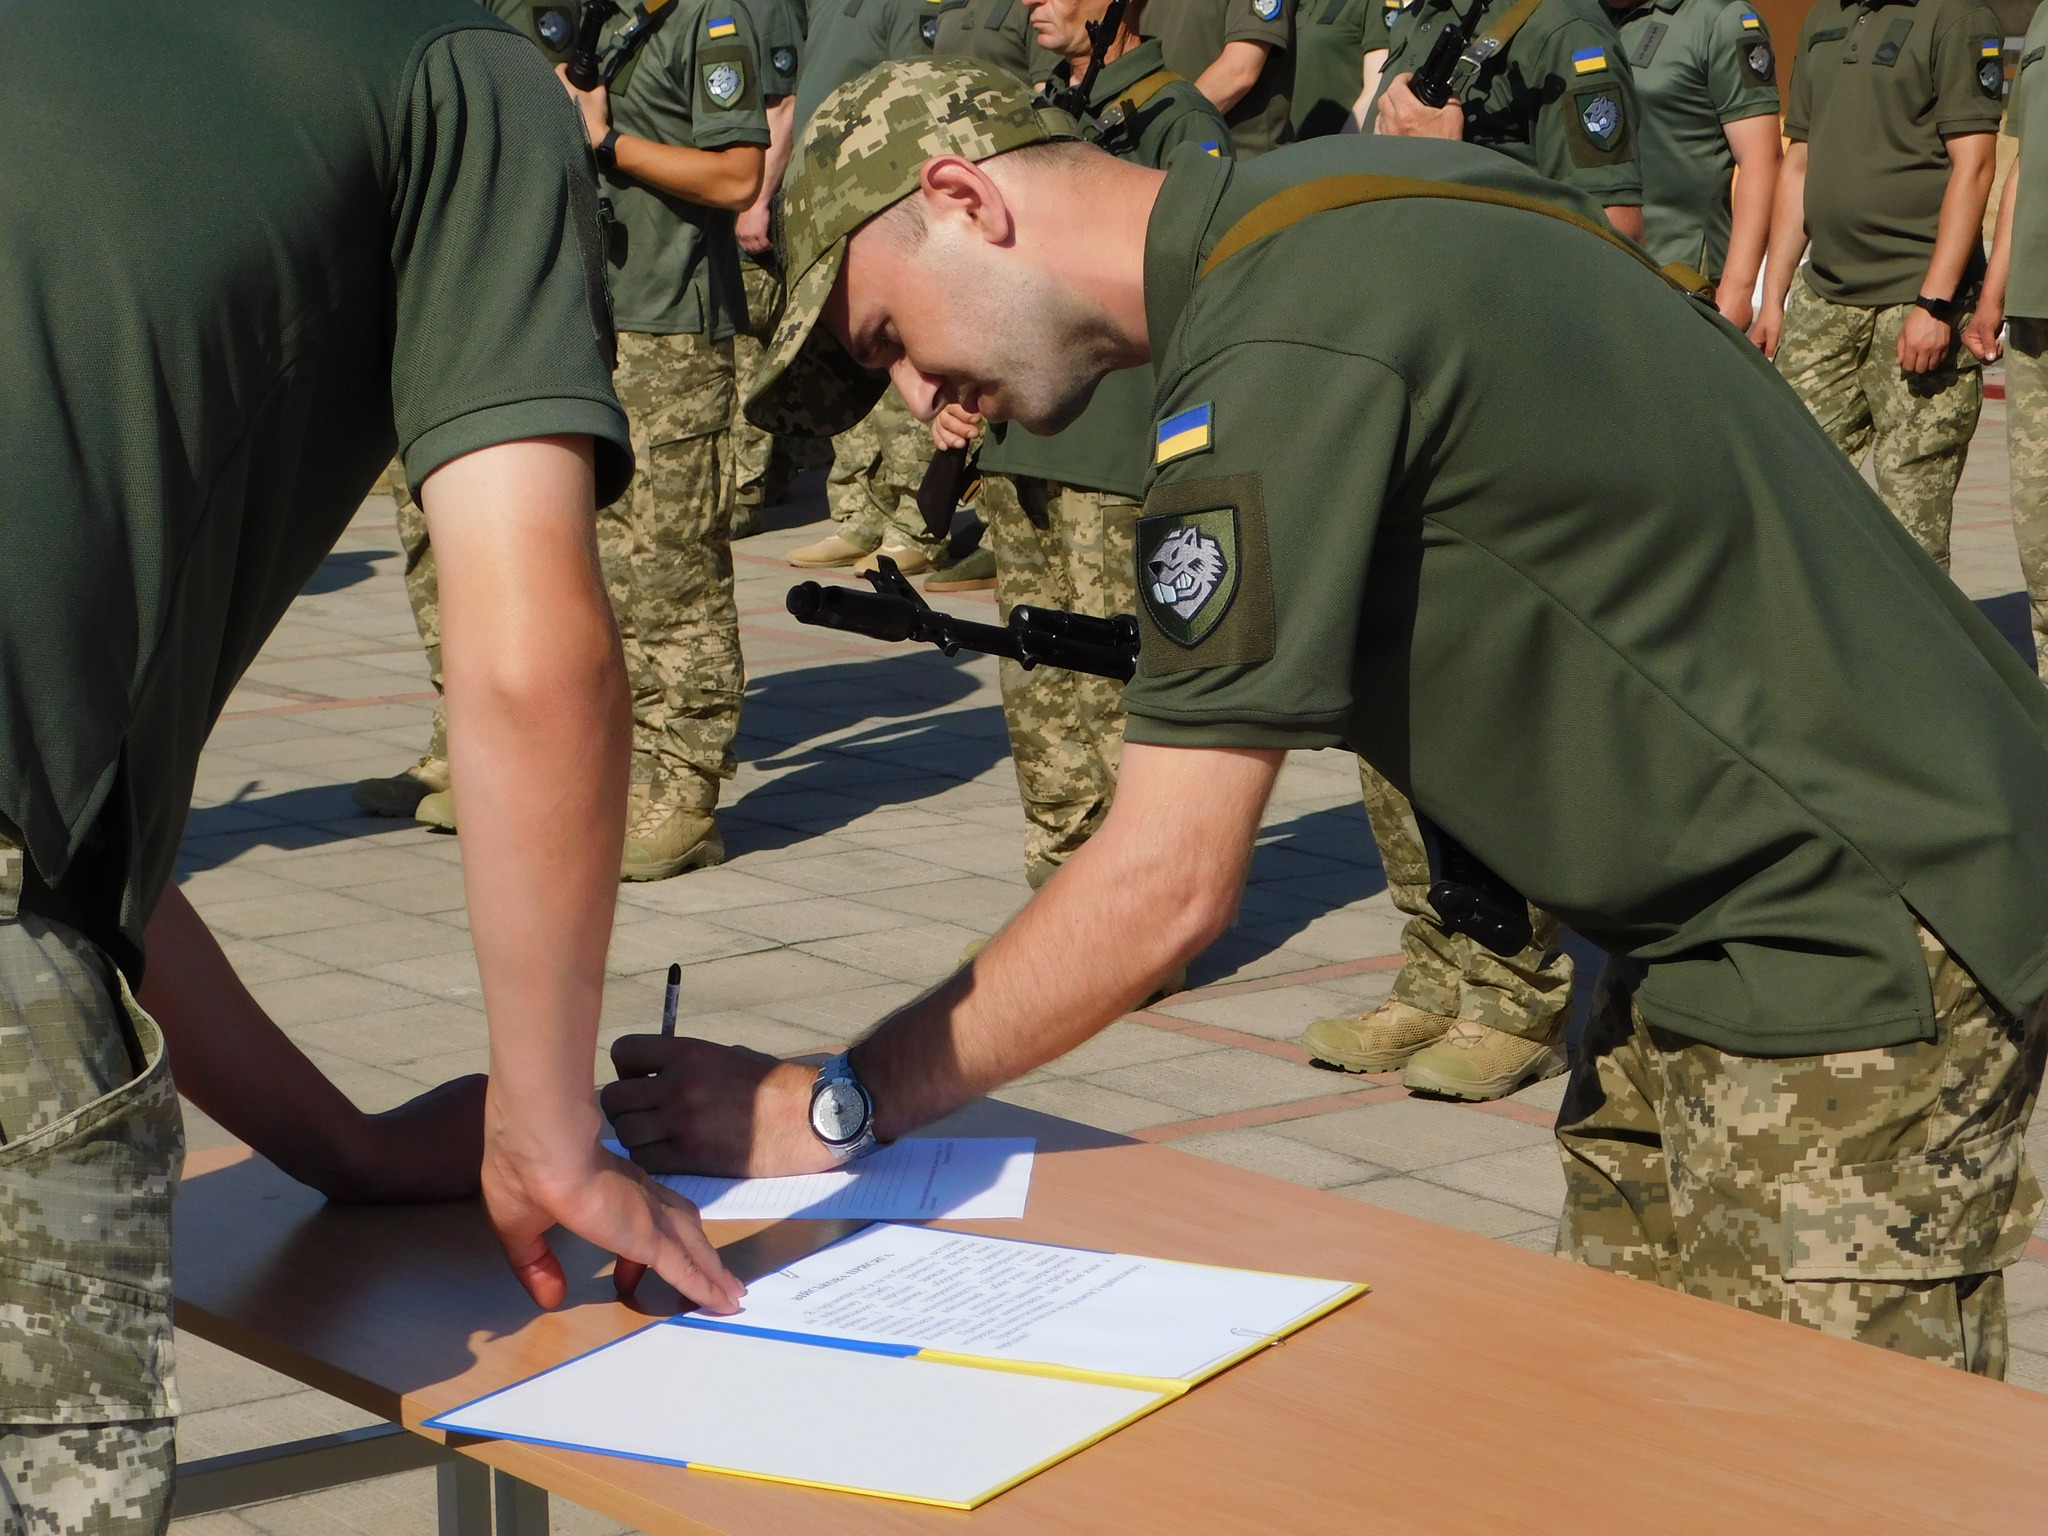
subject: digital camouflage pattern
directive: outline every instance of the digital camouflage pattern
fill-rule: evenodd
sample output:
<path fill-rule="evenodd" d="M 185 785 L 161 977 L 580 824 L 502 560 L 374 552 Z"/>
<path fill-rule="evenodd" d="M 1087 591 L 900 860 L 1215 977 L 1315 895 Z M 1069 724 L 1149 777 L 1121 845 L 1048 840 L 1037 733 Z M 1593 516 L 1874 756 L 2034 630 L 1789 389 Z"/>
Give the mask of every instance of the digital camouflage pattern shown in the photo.
<path fill-rule="evenodd" d="M 1530 946 L 1513 957 L 1500 957 L 1468 937 L 1444 931 L 1426 897 L 1431 880 L 1427 856 L 1410 802 L 1383 776 L 1360 759 L 1361 793 L 1395 907 L 1410 917 L 1402 932 L 1403 964 L 1389 995 L 1429 1015 L 1474 1022 L 1556 1048 L 1561 1047 L 1573 987 L 1574 961 L 1566 952 L 1549 953 L 1560 929 L 1557 918 L 1531 905 L 1532 939 Z"/>
<path fill-rule="evenodd" d="M 624 648 L 634 718 L 632 779 L 662 805 L 707 810 L 716 804 L 719 781 L 733 776 L 744 683 L 730 548 L 731 484 L 721 456 L 734 399 L 733 345 L 696 334 L 653 335 L 621 332 L 614 388 L 627 413 L 638 471 L 626 495 L 599 512 L 597 530 L 602 565 Z"/>
<path fill-rule="evenodd" d="M 2009 320 L 2005 361 L 2012 520 L 2029 597 L 2038 671 L 2048 681 L 2048 320 L 2015 317 Z"/>
<path fill-rule="evenodd" d="M 917 549 L 931 564 L 945 564 L 945 541 L 931 539 L 916 503 L 917 491 L 936 451 L 927 426 L 917 419 L 898 390 L 891 384 L 861 421 L 832 439 L 832 461 L 826 485 L 828 507 L 842 537 L 858 547 L 901 546 Z"/>
<path fill-rule="evenodd" d="M 156 1536 L 168 1527 L 176 1464 L 175 1419 L 163 1419 L 71 1426 L 0 1426 L 0 1528 L 10 1536 Z"/>
<path fill-rule="evenodd" d="M 757 374 L 764 343 L 769 336 L 782 299 L 782 283 L 778 271 L 750 259 L 741 264 L 747 311 L 747 328 L 734 337 L 735 392 L 727 439 L 735 502 L 759 503 L 764 497 L 776 451 L 776 438 L 749 423 L 740 407 Z"/>
<path fill-rule="evenodd" d="M 1026 873 L 1035 890 L 1101 826 L 1113 798 L 1123 741 L 1122 684 L 1112 679 L 1045 666 L 1028 671 L 1008 659 L 999 666 L 1006 725 L 1027 822 Z M 979 508 L 997 564 L 996 598 L 1003 623 L 1018 604 L 1054 607 L 1106 618 L 1136 611 L 1135 531 L 1139 505 L 1128 498 L 1032 478 L 985 477 Z"/>
<path fill-rule="evenodd" d="M 2003 1267 L 2020 1257 L 2043 1207 L 2043 1194 L 2026 1157 L 2024 1137 L 2048 1052 L 2048 998 L 2017 1019 L 1998 1012 L 1932 935 L 1921 929 L 1939 1031 L 1935 1041 L 1813 1056 L 1769 1058 L 1734 1055 L 1646 1026 L 1632 999 L 1639 972 L 1616 962 L 1603 975 L 1557 1123 L 1568 1188 L 1558 1245 L 1561 1255 L 1685 1292 L 1992 1377 L 2004 1376 L 2007 1352 Z"/>
<path fill-rule="evenodd" d="M 1915 539 L 1944 569 L 1948 567 L 1952 503 L 1982 406 L 1982 366 L 1959 338 L 1970 315 L 1957 314 L 1949 362 L 1927 374 L 1905 375 L 1897 361 L 1898 338 L 1915 305 L 1908 303 L 1869 308 L 1830 302 L 1801 280 L 1792 284 L 1776 364 L 1830 438 L 1856 463 L 1871 450 L 1878 494 Z"/>
<path fill-rule="evenodd" d="M 888 381 L 859 367 L 816 323 L 844 262 L 845 241 L 858 227 L 911 192 L 923 163 L 940 154 L 955 154 L 976 161 L 1029 144 L 1080 137 L 1078 126 L 1064 113 L 1036 106 L 1029 85 L 993 65 L 958 58 L 890 63 L 872 70 L 827 95 L 802 129 L 782 190 L 782 235 L 790 284 L 787 302 L 746 405 L 748 418 L 767 431 L 802 436 L 837 436 L 866 416 Z"/>
<path fill-rule="evenodd" d="M 440 635 L 437 568 L 423 512 L 411 495 L 400 465 L 394 462 L 388 473 L 390 490 L 396 504 L 397 529 L 404 561 L 404 579 L 408 602 L 425 651 L 436 701 L 431 739 L 425 755 L 444 765 L 448 759 L 445 700 Z"/>

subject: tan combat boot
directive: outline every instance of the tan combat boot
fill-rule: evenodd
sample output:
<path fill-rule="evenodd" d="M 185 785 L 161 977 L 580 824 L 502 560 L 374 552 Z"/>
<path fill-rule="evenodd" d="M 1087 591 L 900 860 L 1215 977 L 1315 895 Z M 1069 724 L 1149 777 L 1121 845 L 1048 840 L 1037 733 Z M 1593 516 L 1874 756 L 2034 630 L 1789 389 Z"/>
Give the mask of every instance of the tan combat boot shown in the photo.
<path fill-rule="evenodd" d="M 447 791 L 450 782 L 447 761 L 424 754 L 414 765 L 398 775 L 357 781 L 352 789 L 352 798 L 360 809 L 372 816 L 404 819 L 414 816 L 419 802 L 430 794 Z"/>
<path fill-rule="evenodd" d="M 1301 1041 L 1315 1064 L 1354 1073 L 1378 1073 L 1400 1069 L 1419 1051 L 1442 1038 L 1456 1020 L 1421 1010 L 1391 997 L 1372 1013 L 1319 1020 L 1309 1025 Z"/>
<path fill-rule="evenodd" d="M 651 798 L 644 786 L 635 785 L 629 807 L 627 832 L 622 859 L 621 879 L 629 882 L 663 880 L 693 869 L 723 864 L 726 852 L 712 810 L 666 804 Z"/>
<path fill-rule="evenodd" d="M 924 590 L 931 593 L 946 593 L 993 589 L 996 584 L 996 562 L 993 553 L 984 547 L 977 547 L 961 559 L 928 576 L 923 584 Z"/>
<path fill-rule="evenodd" d="M 1413 1091 L 1468 1101 L 1487 1101 L 1502 1098 L 1524 1086 L 1562 1073 L 1566 1062 L 1551 1046 L 1467 1020 L 1455 1023 L 1440 1041 L 1415 1055 L 1404 1070 L 1403 1085 Z"/>
<path fill-rule="evenodd" d="M 931 561 L 919 550 L 910 546 L 885 544 L 862 556 L 852 564 L 855 575 L 877 569 L 880 557 L 887 557 L 893 561 L 901 574 L 907 576 L 916 575 L 932 569 Z"/>
<path fill-rule="evenodd" d="M 870 553 L 869 549 L 849 541 L 835 532 L 815 544 L 799 547 L 788 552 L 787 559 L 792 566 L 808 569 L 840 568 L 852 566 Z"/>
<path fill-rule="evenodd" d="M 412 815 L 416 823 L 438 830 L 452 833 L 457 830 L 452 790 L 444 789 L 421 798 Z"/>

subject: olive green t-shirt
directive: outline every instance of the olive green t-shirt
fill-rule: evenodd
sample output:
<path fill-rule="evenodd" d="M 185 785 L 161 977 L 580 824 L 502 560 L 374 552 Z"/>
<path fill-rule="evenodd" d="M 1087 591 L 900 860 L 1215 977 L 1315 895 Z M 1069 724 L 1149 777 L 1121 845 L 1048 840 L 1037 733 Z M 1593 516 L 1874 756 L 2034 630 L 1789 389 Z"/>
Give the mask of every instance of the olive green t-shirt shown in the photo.
<path fill-rule="evenodd" d="M 657 31 L 640 46 L 610 87 L 611 122 L 620 133 L 670 145 L 708 150 L 769 144 L 759 54 L 750 10 L 743 0 L 672 0 Z M 656 189 L 615 169 L 603 175 L 601 189 L 610 206 L 607 263 L 615 322 L 620 330 L 646 334 L 705 334 L 715 341 L 729 338 L 748 325 L 734 212 L 707 207 Z M 566 61 L 568 49 L 551 47 L 547 14 L 560 0 L 488 0 L 493 10 L 529 34 L 552 64 Z M 633 19 L 629 12 L 612 18 L 601 35 L 600 55 Z"/>
<path fill-rule="evenodd" d="M 929 56 L 937 26 L 938 0 L 818 0 L 811 9 L 796 94 L 794 129 L 799 134 L 820 102 L 835 89 L 884 62 Z"/>
<path fill-rule="evenodd" d="M 1812 244 L 1804 278 L 1815 293 L 1834 302 L 1869 307 L 1911 302 L 1919 292 L 1932 254 L 1951 167 L 1944 140 L 1967 133 L 1996 133 L 2002 96 L 2001 28 L 1991 11 L 1975 0 L 1902 0 L 1869 6 L 1836 0 L 1817 0 L 1802 27 L 1784 122 L 1788 139 L 1809 144 L 1805 197 L 1806 227 Z M 1984 255 L 1976 250 L 1956 295 L 1968 301 L 1981 281 Z"/>
<path fill-rule="evenodd" d="M 1297 140 L 1341 132 L 1363 89 L 1362 64 L 1369 41 L 1373 50 L 1386 46 L 1387 20 L 1394 12 L 1381 0 L 1307 0 L 1296 14 L 1295 80 L 1291 100 L 1291 124 Z"/>
<path fill-rule="evenodd" d="M 614 397 L 589 152 L 576 112 L 531 46 L 465 0 L 222 0 L 200 7 L 17 6 L 0 59 L 0 141 L 36 174 L 0 177 L 0 746 L 0 814 L 26 841 L 32 906 L 77 925 L 138 977 L 143 927 L 172 869 L 202 747 L 235 682 L 326 554 L 397 447 L 415 487 L 455 456 L 540 434 L 589 434 L 597 440 L 600 500 L 622 492 L 633 468 L 625 420 Z"/>
<path fill-rule="evenodd" d="M 2006 300 L 2007 313 L 2028 318 L 2048 318 L 2048 102 L 2037 101 L 2048 81 L 2048 10 L 2037 10 L 2025 36 L 2005 127 L 2018 143 L 2021 180 L 2006 195 L 2018 194 L 2012 233 L 2012 257 Z"/>
<path fill-rule="evenodd" d="M 969 57 L 996 64 L 1032 83 L 1044 82 L 1063 59 L 1038 43 L 1025 0 L 939 0 L 934 31 L 933 52 L 938 57 Z"/>
<path fill-rule="evenodd" d="M 801 63 L 803 38 L 806 24 L 802 8 L 793 0 L 740 0 L 753 24 L 759 68 L 759 88 L 764 102 L 794 94 Z"/>
<path fill-rule="evenodd" d="M 1143 30 L 1161 43 L 1167 67 L 1193 83 L 1220 56 L 1226 43 L 1242 40 L 1264 43 L 1270 47 L 1261 74 L 1238 104 L 1225 114 L 1239 158 L 1255 157 L 1291 140 L 1290 105 L 1294 72 L 1294 0 L 1151 0 L 1142 16 Z"/>
<path fill-rule="evenodd" d="M 1475 77 L 1462 67 L 1452 83 L 1466 110 L 1465 142 L 1499 151 L 1540 173 L 1584 193 L 1603 206 L 1638 206 L 1644 197 L 1635 143 L 1640 111 L 1631 76 L 1611 21 L 1598 0 L 1544 0 Z M 1396 19 L 1381 77 L 1380 95 L 1396 76 L 1415 72 L 1429 56 L 1441 28 L 1469 8 L 1452 0 L 1419 0 Z M 1514 8 L 1516 0 L 1486 0 L 1475 37 L 1500 24 Z"/>
<path fill-rule="evenodd" d="M 1724 125 L 1779 112 L 1775 55 L 1766 25 L 1747 0 L 1653 0 L 1618 17 L 1622 51 L 1630 66 L 1642 115 L 1637 125 L 1637 150 L 1644 186 L 1645 247 L 1659 264 L 1682 263 L 1717 279 L 1726 258 L 1732 223 L 1730 199 L 1736 165 Z"/>
<path fill-rule="evenodd" d="M 1102 379 L 1081 417 L 1057 434 L 1041 437 L 1015 424 L 997 424 L 978 459 L 989 472 L 1036 477 L 1134 498 L 1141 494 L 1150 470 L 1150 434 L 1153 375 L 1149 364 L 1108 374 Z M 1234 159 L 1228 126 L 1212 104 L 1184 78 L 1147 90 L 1165 68 L 1159 44 L 1149 38 L 1102 69 L 1092 93 L 1091 109 L 1082 125 L 1086 138 L 1129 162 L 1159 169 L 1184 145 L 1188 154 Z M 1055 80 L 1066 83 L 1066 66 L 1062 64 Z"/>
<path fill-rule="evenodd" d="M 1933 1039 L 1932 1003 L 1916 913 L 2003 1008 L 2017 1012 L 2048 991 L 2048 688 L 1918 547 L 1748 340 L 1621 248 L 1541 212 L 1413 197 L 1313 214 L 1197 275 L 1222 233 L 1275 193 L 1324 176 L 1371 173 L 1492 186 L 1599 218 L 1593 203 L 1466 145 L 1342 135 L 1246 165 L 1176 159 L 1151 216 L 1145 257 L 1147 321 L 1157 360 L 1157 467 L 1137 530 L 1143 655 L 1124 698 L 1133 743 L 1358 750 L 1479 859 L 1598 945 L 1648 967 L 1638 1001 L 1649 1023 L 1726 1050 L 1776 1056 Z M 1372 302 L 1331 306 L 1330 291 L 1371 295 Z"/>

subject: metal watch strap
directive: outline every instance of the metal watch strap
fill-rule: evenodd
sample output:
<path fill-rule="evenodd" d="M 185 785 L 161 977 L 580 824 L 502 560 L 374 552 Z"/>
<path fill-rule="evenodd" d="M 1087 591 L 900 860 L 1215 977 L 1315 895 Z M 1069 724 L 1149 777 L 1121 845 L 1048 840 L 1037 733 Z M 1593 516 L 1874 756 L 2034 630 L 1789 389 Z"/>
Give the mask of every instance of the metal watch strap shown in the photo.
<path fill-rule="evenodd" d="M 880 1143 L 875 1132 L 876 1109 L 873 1096 L 852 1066 L 849 1052 L 843 1052 L 828 1060 L 821 1068 L 812 1088 L 811 1115 L 806 1117 L 811 1129 L 842 1163 L 852 1161 L 875 1149 Z M 858 1090 L 867 1109 L 866 1120 L 859 1133 L 851 1142 L 841 1144 L 830 1141 L 819 1132 L 814 1116 L 818 1095 L 824 1087 L 835 1082 L 849 1084 Z"/>

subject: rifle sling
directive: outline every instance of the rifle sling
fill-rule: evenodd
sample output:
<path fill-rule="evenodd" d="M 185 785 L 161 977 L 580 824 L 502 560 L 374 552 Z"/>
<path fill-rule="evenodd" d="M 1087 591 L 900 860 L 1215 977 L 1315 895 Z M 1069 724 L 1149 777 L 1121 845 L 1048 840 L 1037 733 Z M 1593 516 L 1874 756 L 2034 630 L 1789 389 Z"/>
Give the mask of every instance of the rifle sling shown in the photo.
<path fill-rule="evenodd" d="M 1170 69 L 1163 68 L 1145 76 L 1115 98 L 1105 109 L 1121 108 L 1126 120 L 1145 106 L 1161 91 L 1184 78 Z"/>
<path fill-rule="evenodd" d="M 649 24 L 632 34 L 629 41 L 604 58 L 601 73 L 608 90 L 625 91 L 629 82 L 622 77 L 627 75 L 640 50 L 666 22 L 674 0 L 649 0 L 634 11 L 628 27 L 636 25 L 644 15 Z"/>
<path fill-rule="evenodd" d="M 1492 58 L 1504 53 L 1510 41 L 1534 15 L 1543 0 L 1519 0 L 1516 4 L 1492 26 L 1482 33 L 1479 42 L 1484 43 L 1490 40 L 1494 45 L 1485 57 Z"/>
<path fill-rule="evenodd" d="M 1711 290 L 1706 278 L 1680 263 L 1659 267 L 1634 243 L 1590 219 L 1537 198 L 1491 188 L 1397 176 L 1359 174 L 1324 178 L 1299 184 L 1256 205 L 1227 230 L 1204 261 L 1199 276 L 1207 277 L 1218 265 L 1252 245 L 1314 214 L 1366 203 L 1404 198 L 1432 198 L 1482 203 L 1543 215 L 1584 230 L 1628 255 L 1681 292 L 1698 299 Z"/>

